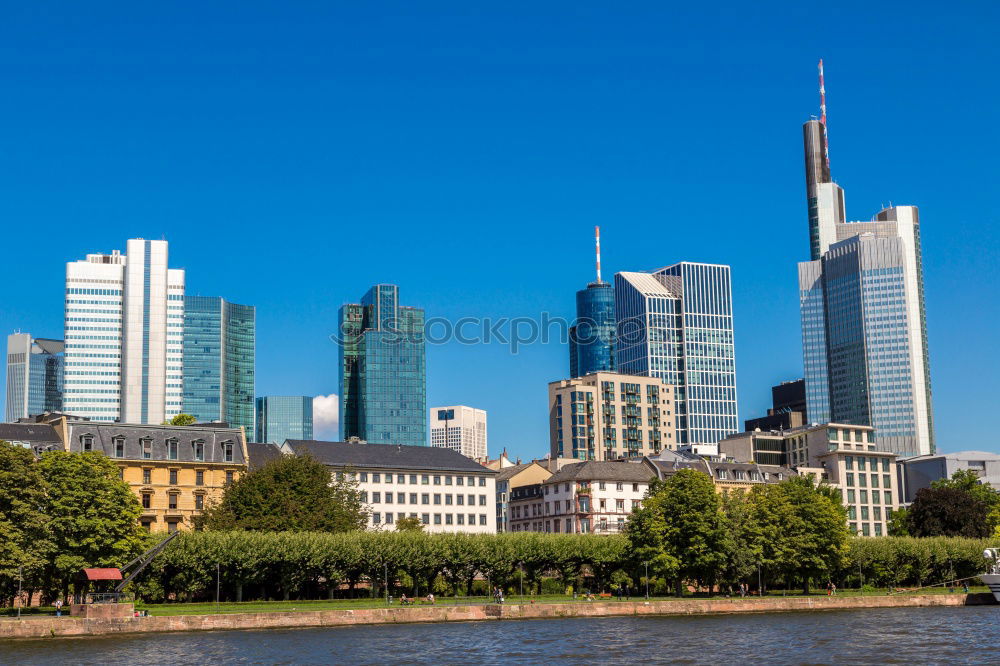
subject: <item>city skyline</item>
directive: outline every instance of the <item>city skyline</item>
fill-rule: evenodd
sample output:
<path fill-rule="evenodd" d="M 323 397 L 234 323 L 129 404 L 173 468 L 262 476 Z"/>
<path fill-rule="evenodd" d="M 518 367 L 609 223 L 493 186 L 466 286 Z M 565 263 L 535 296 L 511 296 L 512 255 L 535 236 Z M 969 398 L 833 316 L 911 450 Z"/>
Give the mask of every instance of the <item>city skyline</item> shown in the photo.
<path fill-rule="evenodd" d="M 679 258 L 732 265 L 741 418 L 765 414 L 771 385 L 801 376 L 795 261 L 808 258 L 801 186 L 801 122 L 818 113 L 814 67 L 819 55 L 826 61 L 832 159 L 854 210 L 877 211 L 892 200 L 921 207 L 938 449 L 947 452 L 977 441 L 995 448 L 984 425 L 962 418 L 987 408 L 988 378 L 1000 371 L 987 337 L 998 321 L 989 292 L 966 276 L 994 274 L 1000 245 L 990 230 L 991 150 L 997 130 L 977 117 L 997 96 L 979 84 L 986 47 L 968 34 L 983 24 L 960 12 L 936 23 L 934 42 L 949 58 L 928 51 L 903 55 L 880 42 L 881 24 L 898 21 L 917 39 L 928 34 L 917 19 L 887 8 L 874 9 L 870 25 L 825 16 L 820 32 L 770 44 L 738 42 L 711 54 L 678 30 L 652 31 L 668 14 L 644 7 L 635 20 L 606 22 L 607 16 L 541 17 L 541 25 L 563 27 L 545 38 L 509 20 L 458 19 L 469 35 L 444 39 L 445 52 L 431 53 L 419 37 L 391 29 L 397 47 L 360 58 L 357 43 L 331 47 L 328 30 L 302 35 L 300 52 L 266 49 L 270 65 L 263 68 L 242 50 L 274 27 L 263 10 L 249 16 L 246 25 L 190 52 L 190 61 L 165 64 L 147 44 L 153 35 L 174 44 L 187 33 L 178 14 L 137 16 L 134 32 L 104 14 L 63 35 L 74 56 L 40 52 L 26 37 L 13 36 L 12 91 L 23 102 L 2 111 L 11 128 L 3 218 L 46 228 L 47 242 L 19 246 L 16 260 L 26 268 L 0 291 L 0 326 L 60 339 L 61 263 L 136 236 L 171 241 L 171 265 L 193 271 L 219 246 L 242 258 L 267 259 L 276 270 L 202 270 L 187 293 L 217 295 L 259 307 L 258 395 L 336 393 L 335 309 L 378 281 L 403 287 L 408 302 L 453 320 L 463 316 L 531 315 L 545 310 L 572 319 L 574 293 L 592 277 L 591 227 L 602 226 L 605 272 L 654 268 Z M 566 347 L 537 345 L 512 358 L 505 347 L 428 346 L 428 404 L 473 404 L 489 411 L 492 446 L 526 458 L 546 449 L 545 384 L 566 375 Z M 743 33 L 744 12 L 713 21 L 722 39 Z M 487 21 L 501 32 L 496 51 L 478 49 Z M 381 231 L 379 252 L 350 252 L 374 229 Z M 326 66 L 346 53 L 360 77 Z M 230 83 L 245 72 L 254 72 L 257 94 Z M 757 20 L 785 27 L 800 23 L 765 12 Z M 29 13 L 14 21 L 27 37 L 38 24 Z M 147 66 L 147 82 L 137 81 L 127 61 Z M 108 42 L 91 53 L 84 48 L 93 40 Z"/>

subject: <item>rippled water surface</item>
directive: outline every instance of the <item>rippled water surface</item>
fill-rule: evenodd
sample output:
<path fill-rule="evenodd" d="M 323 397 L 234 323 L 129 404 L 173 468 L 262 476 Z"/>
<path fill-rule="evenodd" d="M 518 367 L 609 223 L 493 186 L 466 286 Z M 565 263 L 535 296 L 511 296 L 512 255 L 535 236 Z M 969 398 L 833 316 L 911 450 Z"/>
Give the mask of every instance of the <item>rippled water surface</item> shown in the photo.
<path fill-rule="evenodd" d="M 0 664 L 188 664 L 243 663 L 264 664 L 500 664 L 735 663 L 753 661 L 794 664 L 878 663 L 883 664 L 935 664 L 1000 663 L 1000 607 L 892 609 L 777 614 L 681 617 L 570 619 L 410 625 L 388 625 L 319 629 L 209 632 L 0 642 Z"/>

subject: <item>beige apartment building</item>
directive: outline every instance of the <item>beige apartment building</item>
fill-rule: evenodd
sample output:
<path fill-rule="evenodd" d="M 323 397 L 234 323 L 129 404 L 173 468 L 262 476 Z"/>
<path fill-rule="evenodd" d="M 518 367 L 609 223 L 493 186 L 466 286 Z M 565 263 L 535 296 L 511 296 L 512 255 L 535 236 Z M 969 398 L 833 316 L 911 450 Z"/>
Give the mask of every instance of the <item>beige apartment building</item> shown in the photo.
<path fill-rule="evenodd" d="M 734 434 L 719 443 L 719 454 L 740 461 L 784 465 L 795 468 L 802 474 L 817 471 L 824 482 L 839 488 L 848 511 L 848 527 L 853 533 L 863 536 L 886 536 L 892 513 L 900 507 L 896 453 L 877 449 L 873 427 L 831 423 L 767 432 L 757 431 Z"/>
<path fill-rule="evenodd" d="M 674 387 L 657 378 L 608 372 L 597 372 L 578 378 L 561 380 L 549 383 L 550 449 L 552 458 L 609 461 L 635 459 L 658 454 L 662 449 L 675 450 L 677 445 L 675 438 L 675 404 Z"/>

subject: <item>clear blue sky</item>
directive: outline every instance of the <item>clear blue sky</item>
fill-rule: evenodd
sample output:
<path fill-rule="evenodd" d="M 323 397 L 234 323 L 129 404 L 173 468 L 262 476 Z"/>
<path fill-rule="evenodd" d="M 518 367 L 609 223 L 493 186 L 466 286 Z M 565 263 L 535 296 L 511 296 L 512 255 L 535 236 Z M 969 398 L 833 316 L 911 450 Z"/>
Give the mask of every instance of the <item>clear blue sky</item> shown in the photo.
<path fill-rule="evenodd" d="M 868 219 L 883 203 L 916 204 L 921 211 L 936 428 L 941 450 L 1000 449 L 992 419 L 997 404 L 1000 240 L 998 236 L 997 3 L 720 3 L 680 8 L 673 3 L 545 2 L 6 3 L 0 29 L 3 102 L 0 108 L 0 204 L 6 267 L 0 286 L 0 332 L 21 328 L 43 338 L 61 336 L 64 263 L 91 252 L 123 249 L 128 237 L 169 239 L 172 266 L 187 268 L 188 291 L 258 306 L 258 394 L 328 394 L 337 391 L 337 350 L 329 340 L 340 304 L 357 300 L 372 282 L 397 282 L 404 303 L 425 307 L 429 317 L 573 315 L 574 293 L 592 279 L 592 226 L 602 225 L 605 275 L 687 260 L 733 265 L 740 417 L 764 413 L 771 383 L 801 376 L 795 262 L 809 258 L 800 124 L 818 111 L 815 60 L 825 58 L 833 175 L 845 188 L 850 219 Z M 428 404 L 465 403 L 489 410 L 491 448 L 526 457 L 547 452 L 546 383 L 568 373 L 565 347 L 535 344 L 514 357 L 502 345 L 444 345 L 428 349 Z"/>

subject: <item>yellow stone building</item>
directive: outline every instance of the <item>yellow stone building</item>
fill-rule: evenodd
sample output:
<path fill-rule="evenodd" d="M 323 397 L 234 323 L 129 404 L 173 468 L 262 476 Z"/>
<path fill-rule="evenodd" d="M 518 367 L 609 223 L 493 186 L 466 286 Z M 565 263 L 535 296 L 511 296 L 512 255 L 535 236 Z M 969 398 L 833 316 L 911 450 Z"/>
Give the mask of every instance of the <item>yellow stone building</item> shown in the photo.
<path fill-rule="evenodd" d="M 52 424 L 58 432 L 63 433 L 65 449 L 73 452 L 100 451 L 116 462 L 121 470 L 121 476 L 130 486 L 142 505 L 141 524 L 151 531 L 158 532 L 193 528 L 193 518 L 212 503 L 219 500 L 226 485 L 238 479 L 247 469 L 248 454 L 245 434 L 242 428 L 223 427 L 219 424 L 203 424 L 188 426 L 137 425 L 68 420 Z"/>

